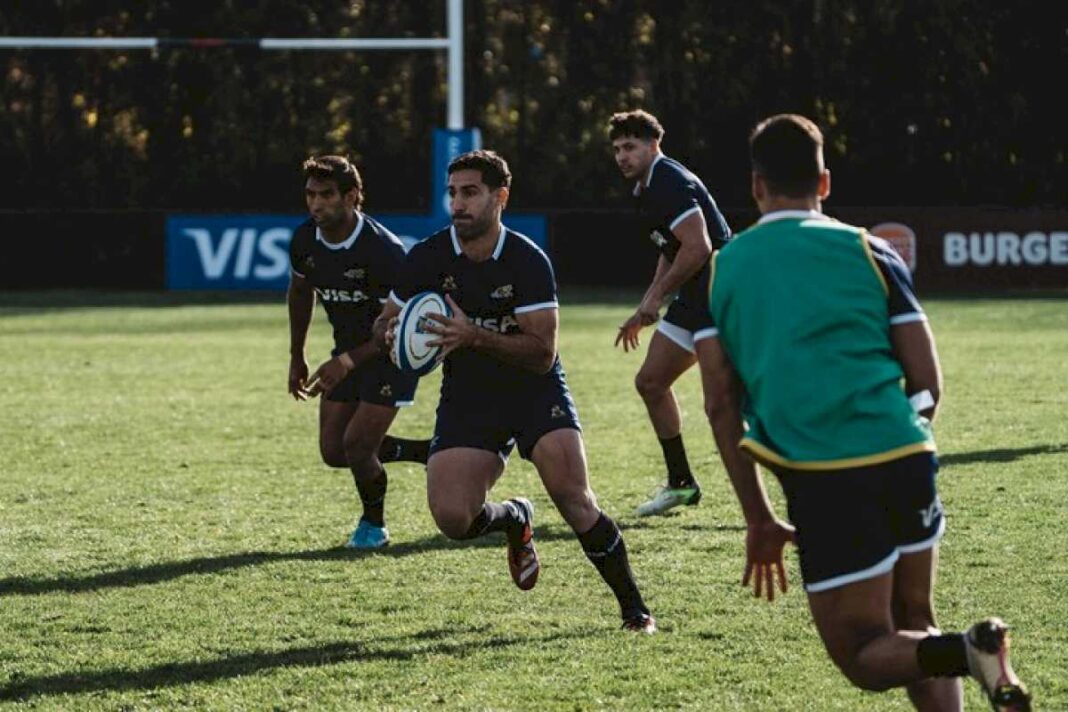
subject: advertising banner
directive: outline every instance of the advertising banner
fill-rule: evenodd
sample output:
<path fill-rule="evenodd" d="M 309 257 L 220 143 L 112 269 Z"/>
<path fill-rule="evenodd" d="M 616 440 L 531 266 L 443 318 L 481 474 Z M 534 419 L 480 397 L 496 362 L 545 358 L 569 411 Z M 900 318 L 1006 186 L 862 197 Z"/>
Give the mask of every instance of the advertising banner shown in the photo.
<path fill-rule="evenodd" d="M 985 208 L 948 208 L 916 209 L 873 208 L 828 210 L 832 215 L 847 222 L 864 227 L 891 242 L 909 265 L 918 289 L 940 291 L 984 291 L 993 289 L 1068 287 L 1068 210 L 1016 210 Z"/>
<path fill-rule="evenodd" d="M 306 219 L 307 215 L 250 214 L 229 215 L 172 215 L 167 217 L 165 228 L 166 254 L 166 288 L 174 290 L 285 290 L 289 280 L 289 245 L 294 229 Z M 373 215 L 376 219 L 393 232 L 405 243 L 406 248 L 449 224 L 448 216 L 438 215 Z M 544 249 L 548 248 L 546 222 L 544 216 L 505 213 L 504 222 L 508 227 L 527 236 Z"/>

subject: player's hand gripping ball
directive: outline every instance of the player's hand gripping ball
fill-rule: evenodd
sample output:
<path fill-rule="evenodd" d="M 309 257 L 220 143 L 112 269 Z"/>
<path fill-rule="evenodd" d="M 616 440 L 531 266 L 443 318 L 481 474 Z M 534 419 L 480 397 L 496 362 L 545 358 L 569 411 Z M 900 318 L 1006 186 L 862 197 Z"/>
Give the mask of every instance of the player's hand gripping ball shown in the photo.
<path fill-rule="evenodd" d="M 391 358 L 400 370 L 422 376 L 432 371 L 437 365 L 437 357 L 441 351 L 441 345 L 429 346 L 428 343 L 441 337 L 426 329 L 430 313 L 436 313 L 451 317 L 453 312 L 442 296 L 436 292 L 425 291 L 417 294 L 407 301 L 397 318 L 397 323 L 392 346 Z"/>

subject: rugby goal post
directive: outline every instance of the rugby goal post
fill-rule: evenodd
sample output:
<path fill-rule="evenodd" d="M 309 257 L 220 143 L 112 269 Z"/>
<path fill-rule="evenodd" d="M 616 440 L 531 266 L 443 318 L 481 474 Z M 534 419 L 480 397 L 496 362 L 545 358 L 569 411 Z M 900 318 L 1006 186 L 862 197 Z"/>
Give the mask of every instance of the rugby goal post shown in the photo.
<path fill-rule="evenodd" d="M 173 47 L 198 47 L 203 48 L 254 45 L 265 51 L 281 50 L 314 51 L 381 51 L 446 50 L 448 55 L 447 84 L 447 125 L 450 130 L 464 129 L 463 45 L 464 39 L 463 14 L 463 0 L 447 0 L 446 13 L 446 38 L 198 38 L 144 37 L 62 37 L 0 36 L 0 49 L 150 49 Z"/>

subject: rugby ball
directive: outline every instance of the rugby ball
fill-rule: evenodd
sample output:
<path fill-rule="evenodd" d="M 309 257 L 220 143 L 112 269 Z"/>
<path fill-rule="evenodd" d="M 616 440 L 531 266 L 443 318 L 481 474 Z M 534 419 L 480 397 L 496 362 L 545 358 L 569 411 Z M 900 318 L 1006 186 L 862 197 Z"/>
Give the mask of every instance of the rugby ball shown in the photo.
<path fill-rule="evenodd" d="M 441 350 L 441 346 L 429 346 L 428 342 L 436 340 L 440 337 L 426 329 L 430 313 L 436 313 L 451 317 L 452 313 L 443 296 L 434 292 L 426 291 L 417 294 L 408 300 L 399 314 L 392 349 L 392 359 L 400 370 L 422 376 L 432 371 L 437 365 L 436 358 Z"/>

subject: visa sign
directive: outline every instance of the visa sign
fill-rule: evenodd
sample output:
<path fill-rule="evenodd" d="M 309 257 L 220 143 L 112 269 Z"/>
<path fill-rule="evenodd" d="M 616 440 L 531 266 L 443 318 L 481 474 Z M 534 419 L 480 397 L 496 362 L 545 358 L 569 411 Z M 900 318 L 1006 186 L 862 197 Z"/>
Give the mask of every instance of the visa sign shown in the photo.
<path fill-rule="evenodd" d="M 293 230 L 305 217 L 297 215 L 222 215 L 188 216 L 169 216 L 166 223 L 167 285 L 168 289 L 272 290 L 285 289 L 289 279 L 289 258 L 288 249 Z"/>
<path fill-rule="evenodd" d="M 171 290 L 248 290 L 285 291 L 289 282 L 289 245 L 294 229 L 306 219 L 307 215 L 222 215 L 169 215 L 166 221 L 166 285 Z M 406 247 L 448 225 L 448 218 L 424 215 L 374 216 L 400 238 Z M 543 248 L 547 249 L 546 221 L 543 215 L 506 214 L 503 221 L 511 228 L 526 235 Z"/>

